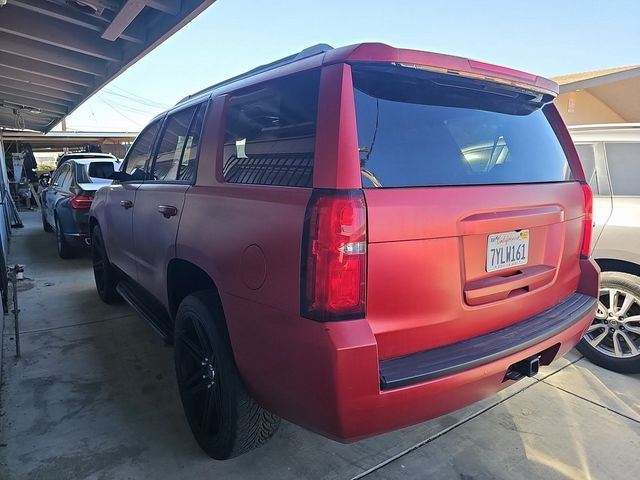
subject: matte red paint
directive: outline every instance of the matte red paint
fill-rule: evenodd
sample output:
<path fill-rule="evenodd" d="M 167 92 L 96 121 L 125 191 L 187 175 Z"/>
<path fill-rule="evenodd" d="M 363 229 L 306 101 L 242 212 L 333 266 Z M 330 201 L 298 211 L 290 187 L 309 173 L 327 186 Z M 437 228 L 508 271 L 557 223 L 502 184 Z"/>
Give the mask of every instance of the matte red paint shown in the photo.
<path fill-rule="evenodd" d="M 433 418 L 488 396 L 513 383 L 503 379 L 509 365 L 542 351 L 544 364 L 572 349 L 594 317 L 591 312 L 567 330 L 525 350 L 481 366 L 438 379 L 388 391 L 380 391 L 379 361 L 456 342 L 504 327 L 551 307 L 574 291 L 597 297 L 599 270 L 593 261 L 580 258 L 585 219 L 584 193 L 579 182 L 520 185 L 498 185 L 365 190 L 368 244 L 366 318 L 323 323 L 300 316 L 302 242 L 305 212 L 313 189 L 227 184 L 222 181 L 222 121 L 228 93 L 302 70 L 321 68 L 321 77 L 313 188 L 336 189 L 361 189 L 350 61 L 400 62 L 530 85 L 536 89 L 557 93 L 557 84 L 537 76 L 456 57 L 389 47 L 381 44 L 363 44 L 333 50 L 229 84 L 211 92 L 195 186 L 167 189 L 183 201 L 177 230 L 156 212 L 138 227 L 132 226 L 133 212 L 116 205 L 121 200 L 139 200 L 138 195 L 153 194 L 158 202 L 165 186 L 141 187 L 123 184 L 104 188 L 97 193 L 91 213 L 101 225 L 110 258 L 132 278 L 138 278 L 169 309 L 166 292 L 161 292 L 168 263 L 175 258 L 197 265 L 209 275 L 219 290 L 237 366 L 250 393 L 267 408 L 293 422 L 340 441 L 352 441 Z M 531 237 L 528 266 L 490 274 L 484 269 L 487 233 L 529 228 Z M 544 111 L 562 142 L 577 180 L 585 180 L 573 145 L 555 107 L 549 105 Z M 167 245 L 155 245 L 161 252 L 154 263 L 144 256 L 141 235 Z M 247 262 L 247 247 L 261 252 L 259 262 L 253 257 Z"/>

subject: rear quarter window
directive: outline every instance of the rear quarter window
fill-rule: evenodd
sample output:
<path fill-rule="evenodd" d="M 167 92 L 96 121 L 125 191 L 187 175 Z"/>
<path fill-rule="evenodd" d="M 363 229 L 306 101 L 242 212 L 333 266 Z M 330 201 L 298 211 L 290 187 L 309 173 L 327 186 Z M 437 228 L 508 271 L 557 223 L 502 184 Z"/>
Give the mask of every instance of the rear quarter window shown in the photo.
<path fill-rule="evenodd" d="M 226 183 L 311 187 L 315 146 L 320 71 L 312 70 L 266 82 L 258 87 L 233 94 L 227 102 L 225 113 L 225 129 L 223 159 L 223 176 Z"/>
<path fill-rule="evenodd" d="M 606 155 L 612 192 L 615 195 L 640 196 L 640 143 L 605 143 Z"/>
<path fill-rule="evenodd" d="M 551 101 L 550 97 L 520 89 L 398 66 L 366 64 L 353 68 L 359 152 L 364 187 L 401 187 L 555 182 L 571 180 L 572 176 L 565 153 L 543 110 L 545 104 Z"/>

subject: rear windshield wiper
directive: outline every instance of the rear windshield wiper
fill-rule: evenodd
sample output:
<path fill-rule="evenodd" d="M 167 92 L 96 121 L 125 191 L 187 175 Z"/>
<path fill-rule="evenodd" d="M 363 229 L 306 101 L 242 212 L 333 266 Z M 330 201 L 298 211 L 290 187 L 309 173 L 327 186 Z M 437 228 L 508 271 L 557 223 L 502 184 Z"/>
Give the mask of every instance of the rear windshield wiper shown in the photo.
<path fill-rule="evenodd" d="M 373 172 L 363 167 L 361 167 L 361 174 L 375 186 L 373 187 L 379 188 L 383 187 L 382 183 L 380 182 Z"/>

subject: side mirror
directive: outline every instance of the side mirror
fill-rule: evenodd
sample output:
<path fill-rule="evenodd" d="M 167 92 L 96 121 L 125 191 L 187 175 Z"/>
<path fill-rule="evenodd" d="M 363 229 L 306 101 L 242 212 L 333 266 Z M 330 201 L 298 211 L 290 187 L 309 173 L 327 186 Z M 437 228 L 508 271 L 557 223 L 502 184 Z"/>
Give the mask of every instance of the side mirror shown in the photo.
<path fill-rule="evenodd" d="M 121 181 L 126 181 L 131 180 L 131 176 L 125 172 L 117 171 L 113 171 L 109 177 L 111 180 L 118 181 L 123 182 Z"/>
<path fill-rule="evenodd" d="M 41 187 L 46 188 L 48 187 L 50 183 L 51 177 L 50 175 L 45 173 L 46 174 L 41 174 L 38 179 L 41 186 Z"/>

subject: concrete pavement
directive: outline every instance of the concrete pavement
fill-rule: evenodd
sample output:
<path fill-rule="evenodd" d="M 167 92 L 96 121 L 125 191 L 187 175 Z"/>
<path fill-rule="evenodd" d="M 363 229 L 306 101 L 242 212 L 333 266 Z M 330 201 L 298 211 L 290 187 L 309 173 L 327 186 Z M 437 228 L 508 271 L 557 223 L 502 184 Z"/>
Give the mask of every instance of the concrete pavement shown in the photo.
<path fill-rule="evenodd" d="M 587 479 L 626 478 L 640 473 L 640 376 L 620 375 L 595 367 L 575 354 L 546 369 L 535 379 L 524 379 L 498 395 L 433 421 L 350 445 L 340 445 L 285 422 L 271 442 L 257 451 L 227 462 L 214 462 L 199 451 L 183 416 L 175 383 L 171 351 L 126 305 L 108 306 L 101 303 L 96 295 L 88 256 L 66 261 L 56 257 L 54 237 L 41 231 L 39 212 L 22 213 L 25 229 L 13 232 L 11 262 L 26 264 L 26 279 L 20 287 L 22 358 L 15 359 L 11 317 L 7 317 L 3 337 L 3 383 L 0 390 L 0 479 L 174 479 L 209 478 L 250 479 L 447 478 L 466 479 L 502 478 Z"/>

